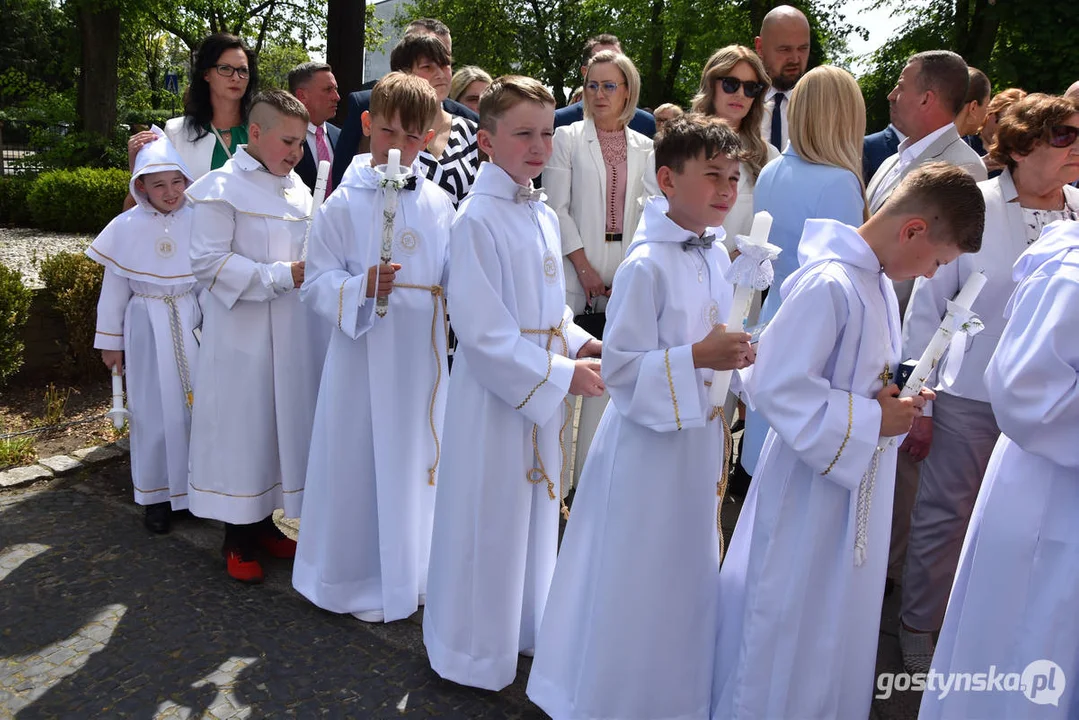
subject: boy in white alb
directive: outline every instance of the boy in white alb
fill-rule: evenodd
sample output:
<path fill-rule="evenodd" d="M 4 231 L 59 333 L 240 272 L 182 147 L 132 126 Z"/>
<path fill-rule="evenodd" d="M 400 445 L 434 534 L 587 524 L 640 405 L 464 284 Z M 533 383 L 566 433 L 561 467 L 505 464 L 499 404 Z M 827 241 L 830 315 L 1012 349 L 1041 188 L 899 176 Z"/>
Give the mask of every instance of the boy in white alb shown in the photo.
<path fill-rule="evenodd" d="M 554 718 L 699 718 L 708 716 L 711 698 L 720 556 L 717 522 L 728 428 L 719 408 L 711 405 L 706 384 L 715 371 L 747 367 L 753 356 L 749 335 L 716 324 L 732 309 L 732 287 L 723 276 L 731 262 L 723 246 L 723 220 L 736 199 L 741 148 L 736 132 L 719 120 L 691 114 L 668 122 L 655 147 L 658 183 L 666 199 L 650 199 L 626 257 L 615 275 L 604 341 L 603 376 L 611 396 L 583 471 L 553 578 L 528 686 L 529 697 Z"/>
<path fill-rule="evenodd" d="M 188 251 L 192 225 L 192 210 L 185 202 L 184 192 L 192 178 L 172 145 L 155 126 L 158 141 L 148 144 L 138 153 L 129 188 L 137 205 L 111 221 L 85 252 L 89 257 L 105 267 L 99 303 L 94 347 L 100 349 L 106 366 L 117 371 L 126 366 L 127 404 L 130 412 L 131 464 L 136 503 L 145 506 L 145 527 L 158 534 L 169 531 L 171 511 L 188 508 L 188 446 L 197 344 L 190 332 L 202 322 Z"/>
<path fill-rule="evenodd" d="M 450 382 L 434 524 L 423 639 L 433 668 L 445 679 L 497 691 L 514 681 L 519 652 L 532 652 L 555 562 L 561 492 L 559 480 L 565 458 L 567 393 L 597 397 L 604 390 L 597 360 L 602 345 L 575 325 L 566 304 L 557 218 L 530 181 L 541 172 L 552 151 L 554 101 L 548 90 L 534 79 L 512 76 L 497 79 L 481 97 L 479 146 L 492 160 L 483 164 L 452 226 L 449 304 L 459 343 Z"/>
<path fill-rule="evenodd" d="M 949 164 L 928 164 L 910 173 L 880 211 L 858 229 L 830 220 L 807 220 L 798 250 L 801 267 L 782 284 L 783 304 L 762 335 L 754 369 L 745 386 L 749 398 L 771 427 L 720 575 L 720 612 L 712 718 L 868 718 L 875 682 L 875 660 L 888 555 L 896 448 L 887 441 L 907 432 L 931 392 L 902 400 L 892 379 L 901 355 L 899 311 L 892 281 L 932 275 L 938 267 L 980 247 L 985 208 L 981 194 L 970 174 Z"/>
<path fill-rule="evenodd" d="M 191 257 L 193 271 L 206 288 L 203 297 L 204 321 L 198 368 L 202 391 L 193 411 L 191 446 L 190 509 L 193 514 L 226 522 L 224 550 L 229 576 L 244 582 L 261 582 L 264 571 L 254 554 L 258 546 L 275 557 L 293 557 L 296 543 L 282 535 L 272 521 L 273 510 L 283 507 L 287 517 L 299 517 L 315 402 L 325 348 L 322 321 L 300 302 L 298 288 L 303 281 L 304 265 L 300 260 L 313 197 L 293 170 L 302 155 L 308 118 L 304 105 L 284 91 L 266 91 L 255 98 L 250 115 L 250 140 L 221 168 L 201 177 L 187 192 L 194 205 Z"/>
<path fill-rule="evenodd" d="M 401 165 L 409 167 L 430 139 L 439 104 L 431 85 L 417 76 L 394 72 L 382 78 L 372 90 L 370 111 L 364 113 L 363 130 L 371 139 L 371 153 L 354 158 L 338 187 L 317 214 L 310 241 L 301 299 L 336 327 L 330 342 L 316 409 L 293 582 L 296 589 L 321 608 L 375 622 L 401 620 L 416 611 L 425 594 L 447 377 L 444 293 L 453 205 L 444 191 L 415 171 L 401 190 L 385 189 L 387 154 L 392 147 L 401 150 Z M 396 193 L 391 264 L 380 262 L 386 192 Z M 376 314 L 376 297 L 390 297 L 384 316 Z"/>

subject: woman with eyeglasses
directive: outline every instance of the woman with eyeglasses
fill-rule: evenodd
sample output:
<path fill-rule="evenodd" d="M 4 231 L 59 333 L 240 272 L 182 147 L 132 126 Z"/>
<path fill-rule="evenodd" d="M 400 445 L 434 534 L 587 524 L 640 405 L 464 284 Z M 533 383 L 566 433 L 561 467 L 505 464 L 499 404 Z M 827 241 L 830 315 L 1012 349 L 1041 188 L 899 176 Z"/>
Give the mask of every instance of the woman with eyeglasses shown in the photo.
<path fill-rule="evenodd" d="M 940 268 L 932 278 L 916 281 L 905 322 L 908 353 L 918 358 L 938 327 L 950 301 L 974 271 L 982 271 L 989 279 L 971 309 L 984 322 L 984 329 L 968 341 L 959 371 L 942 362 L 930 417 L 917 417 L 904 444 L 915 460 L 923 460 L 917 496 L 913 507 L 902 587 L 899 638 L 905 664 L 913 672 L 927 672 L 934 652 L 933 633 L 940 633 L 967 526 L 1000 431 L 990 401 L 993 390 L 986 385 L 986 369 L 1005 328 L 1005 309 L 1016 289 L 1012 268 L 1022 253 L 1039 241 L 1044 227 L 1059 220 L 1079 220 L 1079 191 L 1069 185 L 1079 179 L 1079 104 L 1063 97 L 1032 93 L 1014 104 L 1001 118 L 988 154 L 1005 168 L 999 177 L 978 183 L 987 205 L 981 250 Z"/>
<path fill-rule="evenodd" d="M 164 131 L 196 180 L 211 170 L 221 167 L 233 154 L 238 146 L 247 143 L 247 114 L 257 87 L 258 77 L 256 55 L 238 37 L 225 33 L 215 33 L 205 38 L 196 53 L 185 98 L 185 114 L 165 122 Z M 132 162 L 142 146 L 154 139 L 153 132 L 139 132 L 129 139 L 128 148 Z"/>
<path fill-rule="evenodd" d="M 770 161 L 779 156 L 779 152 L 762 138 L 760 131 L 761 118 L 764 111 L 764 95 L 771 83 L 760 57 L 751 49 L 738 45 L 730 45 L 715 52 L 708 60 L 702 72 L 699 90 L 692 103 L 691 111 L 722 118 L 735 129 L 741 139 L 745 153 L 740 169 L 741 175 L 738 186 L 738 196 L 723 225 L 726 232 L 725 244 L 730 252 L 735 249 L 734 237 L 739 234 L 748 235 L 752 224 L 754 188 L 762 168 Z"/>
<path fill-rule="evenodd" d="M 623 259 L 641 215 L 640 198 L 645 187 L 643 178 L 653 141 L 628 127 L 634 115 L 640 91 L 640 75 L 631 60 L 620 52 L 604 50 L 591 57 L 584 78 L 583 120 L 556 129 L 553 142 L 553 154 L 543 174 L 549 204 L 559 216 L 568 305 L 577 317 L 587 312 L 594 317 L 578 321 L 598 338 L 602 337 L 603 316 L 616 269 Z M 579 476 L 593 436 L 609 397 L 605 394 L 598 398 L 583 398 L 575 459 L 572 470 L 574 484 Z"/>

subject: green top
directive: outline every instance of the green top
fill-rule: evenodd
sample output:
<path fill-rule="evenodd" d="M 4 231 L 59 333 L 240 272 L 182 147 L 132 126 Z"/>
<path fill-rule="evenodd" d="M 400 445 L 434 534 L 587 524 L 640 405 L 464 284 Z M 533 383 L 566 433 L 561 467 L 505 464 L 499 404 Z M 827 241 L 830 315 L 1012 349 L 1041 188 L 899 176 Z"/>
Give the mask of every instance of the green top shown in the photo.
<path fill-rule="evenodd" d="M 246 126 L 237 126 L 226 129 L 231 133 L 230 141 L 230 145 L 227 153 L 219 140 L 215 136 L 215 143 L 210 166 L 211 170 L 217 169 L 223 166 L 230 156 L 235 153 L 236 149 L 241 145 L 247 144 L 248 140 L 248 132 Z M 226 130 L 218 128 L 218 131 L 223 135 Z M 208 125 L 207 130 L 213 135 L 213 131 Z"/>

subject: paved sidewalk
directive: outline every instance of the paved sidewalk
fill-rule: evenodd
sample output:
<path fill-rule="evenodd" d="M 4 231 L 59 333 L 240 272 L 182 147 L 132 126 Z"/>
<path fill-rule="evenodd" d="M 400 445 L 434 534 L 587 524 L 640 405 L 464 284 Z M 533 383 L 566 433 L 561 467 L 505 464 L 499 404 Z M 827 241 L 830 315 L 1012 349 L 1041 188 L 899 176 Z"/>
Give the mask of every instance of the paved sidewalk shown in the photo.
<path fill-rule="evenodd" d="M 441 680 L 428 668 L 417 616 L 405 622 L 373 626 L 317 609 L 290 589 L 290 562 L 269 562 L 265 585 L 247 587 L 226 578 L 219 552 L 221 526 L 184 516 L 168 536 L 151 536 L 141 525 L 141 510 L 130 501 L 129 464 L 120 462 L 78 477 L 57 479 L 25 489 L 0 492 L 0 718 L 258 718 L 262 717 L 435 718 L 544 718 L 523 694 L 530 661 L 522 658 L 516 683 L 499 694 L 465 688 Z M 877 701 L 872 717 L 884 720 L 916 717 L 917 697 L 902 692 L 887 702 Z M 893 622 L 881 639 L 879 669 L 899 669 Z M 738 509 L 732 504 L 724 515 L 728 526 Z"/>

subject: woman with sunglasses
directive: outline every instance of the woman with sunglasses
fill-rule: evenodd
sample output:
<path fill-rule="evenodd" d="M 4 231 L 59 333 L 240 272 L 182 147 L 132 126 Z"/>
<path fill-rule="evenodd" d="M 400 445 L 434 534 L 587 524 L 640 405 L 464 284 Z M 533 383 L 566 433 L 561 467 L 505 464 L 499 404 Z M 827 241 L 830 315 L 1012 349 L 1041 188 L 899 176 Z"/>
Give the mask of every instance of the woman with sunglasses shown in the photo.
<path fill-rule="evenodd" d="M 779 151 L 764 140 L 760 133 L 761 118 L 764 111 L 764 94 L 771 84 L 761 59 L 752 49 L 738 45 L 730 45 L 717 51 L 710 57 L 703 70 L 699 90 L 692 103 L 692 111 L 721 118 L 730 124 L 742 141 L 745 157 L 741 164 L 741 175 L 738 186 L 738 197 L 723 226 L 726 231 L 725 244 L 730 252 L 734 250 L 734 237 L 739 234 L 748 235 L 752 224 L 754 188 L 762 168 L 770 161 L 779 156 Z"/>
<path fill-rule="evenodd" d="M 984 373 L 1004 331 L 1006 306 L 1014 291 L 1013 267 L 1021 254 L 1039 239 L 1043 228 L 1054 221 L 1079 219 L 1079 190 L 1068 185 L 1079 178 L 1079 104 L 1066 98 L 1032 93 L 1013 105 L 1002 117 L 988 154 L 1005 168 L 999 177 L 979 183 L 987 206 L 981 251 L 940 268 L 930 280 L 919 280 L 914 287 L 905 325 L 908 355 L 920 356 L 945 314 L 947 305 L 975 270 L 982 270 L 989 280 L 972 307 L 986 327 L 969 341 L 958 372 L 942 362 L 931 417 L 917 418 L 904 444 L 916 460 L 922 460 L 921 477 L 913 510 L 902 586 L 900 644 L 909 672 L 927 672 L 934 651 L 933 634 L 940 631 L 969 519 L 999 433 Z"/>
<path fill-rule="evenodd" d="M 602 338 L 602 321 L 615 271 L 623 259 L 641 215 L 640 198 L 644 188 L 643 177 L 653 141 L 628 127 L 635 113 L 640 89 L 640 75 L 631 60 L 620 52 L 604 50 L 590 58 L 584 81 L 583 120 L 556 129 L 553 142 L 553 154 L 543 173 L 549 204 L 558 213 L 565 264 L 567 303 L 576 316 L 589 311 L 594 318 L 580 321 L 596 338 Z M 583 399 L 572 472 L 574 484 L 579 476 L 590 444 L 609 396 Z"/>
<path fill-rule="evenodd" d="M 211 170 L 219 168 L 232 156 L 238 146 L 247 143 L 247 114 L 257 87 L 258 76 L 256 55 L 238 37 L 225 33 L 215 33 L 205 38 L 196 53 L 185 98 L 185 114 L 166 122 L 164 131 L 196 180 Z M 142 146 L 154 139 L 153 132 L 135 133 L 129 140 L 128 147 L 132 161 Z"/>

